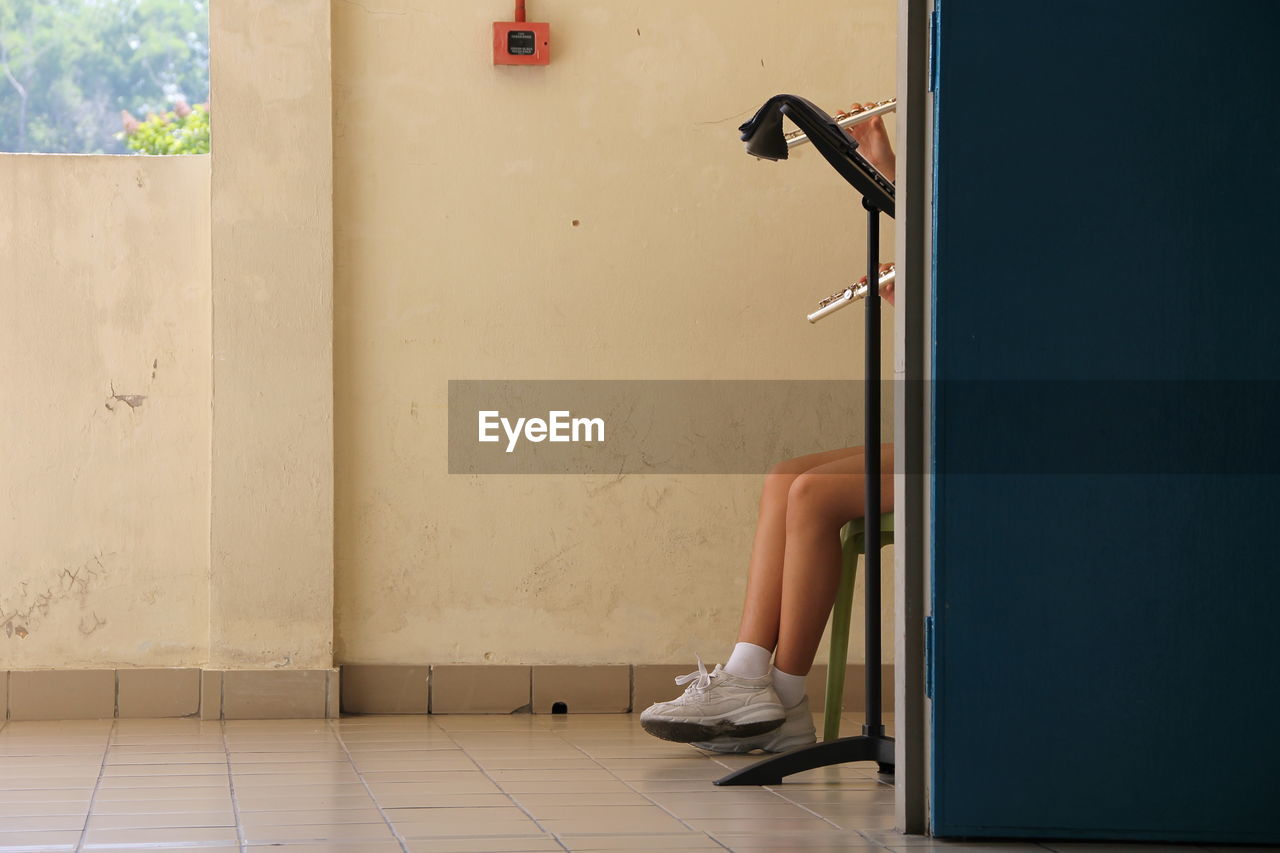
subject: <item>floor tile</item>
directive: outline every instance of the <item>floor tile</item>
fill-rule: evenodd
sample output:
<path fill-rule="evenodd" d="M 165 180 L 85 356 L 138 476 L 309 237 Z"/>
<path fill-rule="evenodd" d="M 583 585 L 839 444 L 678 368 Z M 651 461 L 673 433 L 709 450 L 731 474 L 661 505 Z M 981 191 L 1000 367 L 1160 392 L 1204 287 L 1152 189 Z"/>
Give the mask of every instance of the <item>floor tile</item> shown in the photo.
<path fill-rule="evenodd" d="M 367 796 L 368 792 L 365 785 L 358 780 L 347 782 L 324 782 L 316 784 L 303 784 L 276 786 L 268 783 L 247 785 L 236 780 L 235 797 L 237 802 L 258 800 L 285 795 L 296 798 L 329 796 L 336 797 Z"/>
<path fill-rule="evenodd" d="M 859 790 L 792 788 L 785 790 L 774 789 L 778 795 L 794 802 L 805 804 L 818 804 L 823 803 L 846 804 L 882 805 L 892 808 L 895 802 L 895 791 L 891 788 L 885 787 L 881 789 Z"/>
<path fill-rule="evenodd" d="M 389 783 L 394 784 L 401 783 L 423 783 L 428 784 L 444 782 L 460 774 L 472 772 L 486 776 L 471 764 L 470 769 L 448 770 L 392 771 L 378 771 L 360 772 L 359 776 L 369 783 Z"/>
<path fill-rule="evenodd" d="M 632 787 L 619 779 L 605 780 L 543 781 L 507 781 L 501 783 L 501 790 L 511 794 L 530 793 L 590 793 L 623 792 L 632 791 Z"/>
<path fill-rule="evenodd" d="M 651 757 L 628 757 L 622 758 L 600 757 L 595 760 L 598 765 L 610 770 L 625 769 L 660 769 L 664 770 L 679 769 L 704 768 L 715 766 L 711 759 L 701 756 L 691 755 L 681 756 Z"/>
<path fill-rule="evenodd" d="M 796 834 L 760 832 L 756 833 L 722 833 L 714 833 L 715 838 L 733 851 L 745 850 L 760 853 L 764 851 L 803 851 L 807 853 L 824 853 L 828 851 L 850 851 L 854 853 L 868 853 L 872 851 L 887 853 L 887 849 L 856 834 L 833 835 L 812 833 Z"/>
<path fill-rule="evenodd" d="M 242 828 L 247 843 L 258 843 L 295 840 L 300 841 L 382 841 L 395 839 L 390 828 L 385 822 L 357 824 L 339 823 L 315 823 L 293 826 L 249 826 Z"/>
<path fill-rule="evenodd" d="M 513 799 L 505 793 L 465 793 L 457 794 L 448 793 L 444 794 L 418 794 L 411 797 L 413 801 L 412 805 L 391 805 L 386 797 L 379 797 L 380 801 L 385 809 L 412 808 L 446 808 L 507 806 L 513 804 Z"/>
<path fill-rule="evenodd" d="M 694 828 L 712 834 L 728 832 L 741 833 L 838 833 L 849 835 L 848 831 L 816 817 L 790 819 L 729 819 L 719 818 L 687 819 L 685 822 Z"/>
<path fill-rule="evenodd" d="M 859 813 L 850 814 L 818 812 L 823 818 L 847 830 L 862 832 L 876 830 L 892 830 L 896 825 L 896 819 L 892 812 L 878 815 L 871 815 Z"/>
<path fill-rule="evenodd" d="M 86 818 L 84 814 L 79 815 L 36 815 L 14 816 L 0 816 L 0 833 L 44 831 L 78 831 L 83 830 Z"/>
<path fill-rule="evenodd" d="M 209 842 L 236 843 L 238 839 L 236 829 L 227 827 L 208 828 L 204 827 L 171 828 L 98 829 L 85 832 L 84 850 L 111 848 L 120 849 L 121 845 L 137 845 L 140 849 L 145 846 L 165 844 L 172 846 L 179 846 L 200 842 Z"/>
<path fill-rule="evenodd" d="M 571 807 L 606 806 L 649 806 L 653 803 L 643 795 L 633 792 L 613 792 L 611 793 L 582 793 L 570 794 L 548 793 L 528 793 L 512 795 L 516 801 L 536 818 L 540 816 L 544 810 L 567 806 Z"/>
<path fill-rule="evenodd" d="M 402 847 L 395 841 L 365 841 L 334 841 L 330 844 L 323 841 L 297 841 L 297 843 L 271 843 L 271 841 L 262 841 L 256 844 L 246 844 L 245 850 L 260 850 L 265 853 L 269 850 L 279 850 L 283 853 L 401 853 Z M 202 853 L 196 850 L 191 853 Z"/>
<path fill-rule="evenodd" d="M 140 853 L 240 853 L 241 848 L 238 844 L 232 845 L 196 843 L 190 845 L 176 846 L 162 845 L 131 849 L 124 845 L 112 847 L 100 847 L 95 849 L 105 851 L 118 851 L 127 850 L 131 853 L 136 850 Z"/>
<path fill-rule="evenodd" d="M 228 781 L 215 782 L 205 779 L 203 784 L 187 785 L 176 784 L 166 787 L 156 787 L 153 779 L 150 786 L 115 786 L 100 784 L 94 796 L 95 805 L 102 802 L 119 801 L 128 801 L 148 803 L 160 800 L 184 800 L 218 798 L 223 796 L 230 797 L 230 786 Z"/>
<path fill-rule="evenodd" d="M 528 819 L 524 811 L 513 803 L 509 802 L 501 805 L 488 807 L 436 807 L 400 808 L 386 809 L 387 819 L 394 824 L 405 823 L 424 823 L 436 820 L 444 821 L 458 819 L 498 820 L 503 819 L 517 820 Z M 494 836 L 501 833 L 486 833 Z"/>
<path fill-rule="evenodd" d="M 756 758 L 709 755 L 688 746 L 657 741 L 640 731 L 633 715 L 499 716 L 360 718 L 331 721 L 121 721 L 93 725 L 0 727 L 0 834 L 73 849 L 80 837 L 74 828 L 88 822 L 87 849 L 236 849 L 237 837 L 246 839 L 245 851 L 274 846 L 296 852 L 345 850 L 373 853 L 400 850 L 392 823 L 409 850 L 436 853 L 489 851 L 742 849 L 750 851 L 907 848 L 919 847 L 912 837 L 892 833 L 894 790 L 868 764 L 821 769 L 767 788 L 716 788 L 712 781 Z M 1149 853 L 1128 845 L 1123 853 Z"/>
<path fill-rule="evenodd" d="M 109 814 L 95 813 L 90 817 L 88 827 L 90 832 L 99 829 L 167 828 L 186 827 L 235 827 L 236 821 L 232 808 L 228 808 L 222 810 L 198 812 L 156 812 L 136 814 Z"/>
<path fill-rule="evenodd" d="M 394 809 L 386 812 L 398 834 L 405 838 L 477 835 L 534 835 L 541 831 L 538 825 L 520 809 L 514 806 L 482 808 Z"/>
<path fill-rule="evenodd" d="M 102 777 L 98 785 L 98 790 L 117 790 L 133 788 L 137 789 L 152 790 L 162 787 L 173 792 L 170 797 L 190 796 L 179 792 L 183 789 L 198 789 L 214 787 L 229 788 L 229 782 L 227 772 L 217 775 L 183 776 L 179 775 L 160 777 L 151 775 Z"/>
<path fill-rule="evenodd" d="M 405 757 L 401 754 L 395 757 L 374 758 L 363 755 L 351 758 L 362 772 L 379 771 L 438 771 L 477 770 L 476 763 L 460 749 L 451 750 L 426 750 L 415 756 Z"/>
<path fill-rule="evenodd" d="M 657 804 L 670 809 L 681 804 L 698 803 L 727 804 L 746 804 L 750 803 L 767 804 L 785 803 L 789 802 L 781 796 L 770 791 L 754 787 L 720 787 L 708 786 L 709 790 L 703 790 L 668 792 L 645 792 L 645 796 Z"/>
<path fill-rule="evenodd" d="M 196 778 L 208 776 L 225 778 L 228 771 L 226 760 L 216 762 L 200 763 L 160 763 L 108 765 L 102 768 L 102 778 L 129 777 L 143 776 L 148 777 L 173 776 L 185 778 Z"/>
<path fill-rule="evenodd" d="M 698 767 L 663 768 L 648 768 L 638 769 L 626 768 L 614 769 L 610 771 L 615 777 L 624 781 L 645 781 L 680 780 L 685 781 L 704 780 L 709 787 L 714 780 L 724 777 L 729 771 L 725 767 L 714 765 L 705 765 Z"/>
<path fill-rule="evenodd" d="M 523 769 L 499 770 L 489 771 L 487 775 L 500 785 L 506 782 L 558 782 L 592 780 L 611 780 L 617 778 L 607 770 L 597 765 L 587 767 L 564 770 Z"/>
<path fill-rule="evenodd" d="M 242 814 L 260 811 L 297 811 L 365 809 L 376 806 L 374 800 L 365 792 L 348 795 L 309 795 L 291 796 L 269 790 L 253 796 L 242 791 L 236 799 L 237 808 Z"/>
<path fill-rule="evenodd" d="M 598 768 L 602 765 L 579 753 L 574 757 L 557 757 L 561 753 L 549 753 L 545 756 L 531 758 L 529 753 L 506 754 L 498 756 L 477 755 L 475 751 L 469 751 L 468 755 L 473 762 L 485 771 L 530 769 L 551 770 L 571 770 L 587 768 Z"/>
<path fill-rule="evenodd" d="M 396 823 L 395 828 L 397 833 L 406 839 L 422 839 L 420 838 L 483 836 L 496 833 L 511 836 L 527 836 L 539 831 L 539 825 L 526 817 L 521 819 L 496 819 L 482 820 L 473 816 L 442 821 Z"/>
<path fill-rule="evenodd" d="M 723 837 L 716 836 L 733 853 L 889 853 L 886 848 L 875 846 L 866 846 L 853 843 L 839 842 L 832 843 L 831 840 L 811 839 L 798 844 L 790 840 L 775 844 L 748 837 L 745 843 L 738 843 L 731 845 L 725 841 Z"/>
<path fill-rule="evenodd" d="M 80 839 L 81 833 L 78 829 L 74 831 L 26 831 L 0 832 L 0 850 L 15 848 L 26 850 L 74 850 Z"/>
<path fill-rule="evenodd" d="M 87 797 L 83 800 L 63 802 L 12 802 L 5 798 L 0 798 L 0 822 L 9 817 L 76 815 L 83 817 L 89 812 L 89 801 Z"/>
<path fill-rule="evenodd" d="M 551 836 L 546 834 L 532 835 L 491 837 L 406 839 L 408 853 L 527 853 L 545 853 L 545 851 L 563 851 L 563 847 Z"/>
<path fill-rule="evenodd" d="M 483 774 L 477 772 L 447 774 L 447 780 L 430 782 L 386 782 L 370 781 L 368 787 L 379 799 L 384 794 L 408 794 L 431 793 L 439 794 L 458 793 L 500 793 L 498 786 Z"/>
<path fill-rule="evenodd" d="M 711 779 L 700 778 L 696 779 L 660 778 L 658 779 L 648 779 L 628 780 L 625 784 L 631 788 L 646 794 L 653 793 L 702 792 L 723 790 L 716 787 Z"/>
<path fill-rule="evenodd" d="M 227 793 L 202 798 L 184 799 L 135 799 L 113 800 L 96 799 L 93 804 L 93 815 L 155 814 L 183 814 L 228 811 L 233 809 L 231 796 Z"/>
<path fill-rule="evenodd" d="M 328 749 L 302 750 L 275 752 L 266 751 L 257 752 L 238 750 L 229 753 L 231 765 L 248 764 L 295 763 L 321 761 L 348 761 L 347 752 L 336 746 Z"/>
<path fill-rule="evenodd" d="M 254 765 L 236 765 L 231 768 L 231 779 L 237 785 L 269 785 L 273 787 L 287 787 L 293 785 L 311 785 L 335 783 L 346 783 L 357 780 L 357 775 L 350 763 L 334 763 L 310 764 L 309 769 L 304 770 L 295 765 L 284 765 L 284 769 L 277 771 L 264 770 L 260 767 L 254 769 Z"/>
<path fill-rule="evenodd" d="M 227 765 L 226 752 L 220 749 L 216 750 L 174 752 L 170 751 L 142 752 L 131 751 L 124 752 L 114 749 L 106 756 L 105 765 L 110 767 L 136 765 L 173 764 L 186 764 L 197 763 L 219 765 L 225 773 Z"/>
<path fill-rule="evenodd" d="M 54 793 L 46 795 L 45 799 L 52 799 L 63 796 L 58 792 L 81 790 L 92 790 L 97 779 L 82 777 L 78 779 L 50 778 L 26 778 L 0 779 L 0 800 L 9 800 L 13 792 L 29 790 L 49 791 Z"/>
<path fill-rule="evenodd" d="M 241 824 L 246 827 L 295 826 L 314 824 L 385 823 L 382 813 L 371 803 L 363 808 L 269 811 L 241 811 L 240 816 Z"/>
<path fill-rule="evenodd" d="M 8 775 L 17 772 L 25 772 L 32 769 L 65 768 L 86 771 L 97 771 L 102 765 L 102 753 L 91 755 L 15 755 L 0 757 L 0 774 Z"/>
<path fill-rule="evenodd" d="M 221 752 L 227 751 L 227 744 L 220 734 L 207 734 L 205 735 L 117 735 L 110 740 L 110 749 L 135 749 L 139 752 L 168 752 L 192 745 L 200 745 L 202 752 L 208 752 L 209 748 L 216 747 Z"/>
<path fill-rule="evenodd" d="M 234 778 L 263 774 L 293 776 L 304 774 L 310 777 L 322 779 L 350 776 L 352 772 L 351 763 L 344 758 L 329 760 L 315 760 L 309 755 L 308 760 L 273 762 L 246 762 L 234 760 L 230 763 L 230 772 Z"/>
<path fill-rule="evenodd" d="M 585 853 L 589 851 L 627 850 L 642 851 L 688 850 L 723 850 L 724 848 L 703 832 L 686 832 L 678 834 L 639 834 L 623 835 L 601 834 L 571 834 L 558 836 L 559 840 L 573 853 Z"/>
<path fill-rule="evenodd" d="M 664 807 L 674 815 L 685 820 L 695 819 L 699 820 L 712 819 L 746 820 L 761 819 L 771 820 L 790 819 L 813 819 L 814 813 L 800 806 L 779 800 L 774 803 L 741 803 L 687 802 L 665 803 Z"/>
<path fill-rule="evenodd" d="M 686 832 L 690 830 L 690 826 L 657 807 L 658 806 L 565 806 L 544 808 L 538 819 L 539 824 L 547 831 L 558 834 L 609 834 L 644 833 L 653 834 Z"/>

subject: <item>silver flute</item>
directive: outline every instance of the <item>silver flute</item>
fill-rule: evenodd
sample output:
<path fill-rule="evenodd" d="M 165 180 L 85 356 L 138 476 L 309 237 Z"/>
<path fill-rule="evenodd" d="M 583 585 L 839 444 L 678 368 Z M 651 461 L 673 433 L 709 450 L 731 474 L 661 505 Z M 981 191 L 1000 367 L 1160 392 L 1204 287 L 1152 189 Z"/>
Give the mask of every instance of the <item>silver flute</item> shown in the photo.
<path fill-rule="evenodd" d="M 807 315 L 808 322 L 814 323 L 845 307 L 853 302 L 866 298 L 869 291 L 868 284 L 864 282 L 859 282 L 821 300 L 817 311 Z M 891 265 L 879 274 L 877 285 L 879 288 L 896 280 L 896 267 Z"/>
<path fill-rule="evenodd" d="M 833 117 L 839 127 L 846 128 L 892 111 L 896 111 L 896 97 L 866 105 L 861 109 L 848 112 L 838 112 Z M 804 144 L 809 141 L 807 136 L 803 131 L 795 130 L 784 135 L 788 149 Z"/>

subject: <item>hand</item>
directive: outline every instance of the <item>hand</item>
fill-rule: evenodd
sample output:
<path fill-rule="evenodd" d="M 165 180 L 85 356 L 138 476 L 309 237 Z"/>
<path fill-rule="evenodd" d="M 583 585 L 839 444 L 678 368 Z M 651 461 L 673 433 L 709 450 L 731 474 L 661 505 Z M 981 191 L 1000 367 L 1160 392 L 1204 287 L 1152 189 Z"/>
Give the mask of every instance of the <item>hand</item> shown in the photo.
<path fill-rule="evenodd" d="M 895 281 L 890 281 L 880 286 L 879 290 L 881 297 L 891 305 L 895 305 Z M 882 273 L 894 266 L 892 262 L 880 263 L 879 272 Z M 866 284 L 867 277 L 864 274 L 858 281 L 858 285 Z"/>
<path fill-rule="evenodd" d="M 891 144 L 883 120 L 879 115 L 866 121 L 851 126 L 845 129 L 858 143 L 858 152 L 891 181 L 895 180 L 896 157 Z M 859 110 L 863 105 L 859 103 L 853 103 L 849 111 Z"/>

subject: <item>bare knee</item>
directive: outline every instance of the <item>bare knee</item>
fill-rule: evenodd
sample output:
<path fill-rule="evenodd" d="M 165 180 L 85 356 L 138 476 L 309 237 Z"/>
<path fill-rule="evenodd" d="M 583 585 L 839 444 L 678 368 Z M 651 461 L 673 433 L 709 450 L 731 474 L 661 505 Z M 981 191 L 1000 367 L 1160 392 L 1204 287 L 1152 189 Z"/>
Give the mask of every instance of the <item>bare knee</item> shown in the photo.
<path fill-rule="evenodd" d="M 774 465 L 767 474 L 762 492 L 762 504 L 785 504 L 788 499 L 789 492 L 794 482 L 806 469 L 801 459 L 788 459 Z"/>
<path fill-rule="evenodd" d="M 851 512 L 860 515 L 860 510 L 851 504 L 859 503 L 859 490 L 856 483 L 851 483 L 849 477 L 826 474 L 803 473 L 793 478 L 787 496 L 787 527 L 798 525 L 815 526 L 830 526 L 837 529 L 852 518 Z"/>

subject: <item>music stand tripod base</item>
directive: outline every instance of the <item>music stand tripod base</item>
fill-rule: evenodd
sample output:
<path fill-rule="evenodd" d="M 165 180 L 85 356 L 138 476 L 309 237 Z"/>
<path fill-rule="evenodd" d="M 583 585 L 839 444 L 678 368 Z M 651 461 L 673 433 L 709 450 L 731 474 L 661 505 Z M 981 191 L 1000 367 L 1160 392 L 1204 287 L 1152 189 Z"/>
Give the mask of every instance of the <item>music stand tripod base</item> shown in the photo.
<path fill-rule="evenodd" d="M 715 780 L 716 786 L 759 786 L 780 784 L 784 777 L 809 770 L 832 765 L 860 761 L 877 761 L 879 773 L 885 775 L 894 774 L 894 739 L 883 735 L 883 726 L 877 734 L 867 733 L 864 725 L 864 734 L 813 744 L 767 758 Z"/>

